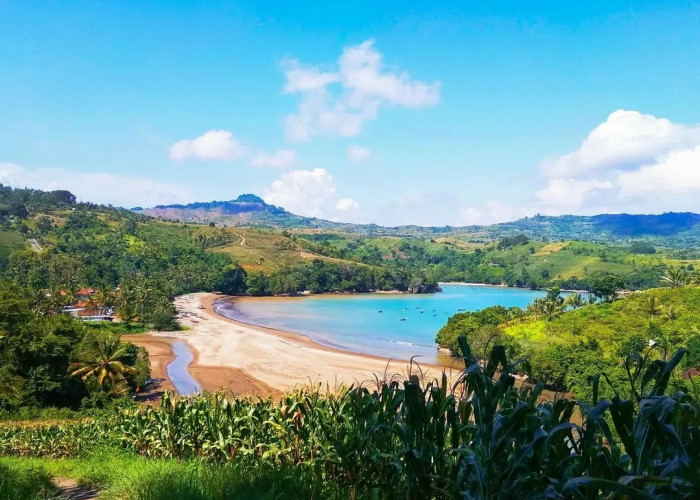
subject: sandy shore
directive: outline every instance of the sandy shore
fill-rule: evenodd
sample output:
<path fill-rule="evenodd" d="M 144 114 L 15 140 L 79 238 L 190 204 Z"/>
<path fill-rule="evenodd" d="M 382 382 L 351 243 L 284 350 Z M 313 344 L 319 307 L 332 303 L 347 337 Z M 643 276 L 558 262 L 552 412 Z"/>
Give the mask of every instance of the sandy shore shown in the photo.
<path fill-rule="evenodd" d="M 195 355 L 195 359 L 188 369 L 204 390 L 215 390 L 223 387 L 237 394 L 249 393 L 263 395 L 288 391 L 298 387 L 319 383 L 332 390 L 350 384 L 374 384 L 376 376 L 381 379 L 398 374 L 403 379 L 410 369 L 406 361 L 390 361 L 384 358 L 347 352 L 318 344 L 305 336 L 248 325 L 220 316 L 214 311 L 213 303 L 222 296 L 198 292 L 176 298 L 175 305 L 181 317 L 180 322 L 191 329 L 179 332 L 155 333 L 139 336 L 138 344 L 148 348 L 149 353 L 161 343 L 179 339 L 186 342 Z M 423 377 L 430 379 L 441 376 L 444 367 L 431 365 L 421 365 Z M 413 372 L 418 373 L 414 365 Z"/>

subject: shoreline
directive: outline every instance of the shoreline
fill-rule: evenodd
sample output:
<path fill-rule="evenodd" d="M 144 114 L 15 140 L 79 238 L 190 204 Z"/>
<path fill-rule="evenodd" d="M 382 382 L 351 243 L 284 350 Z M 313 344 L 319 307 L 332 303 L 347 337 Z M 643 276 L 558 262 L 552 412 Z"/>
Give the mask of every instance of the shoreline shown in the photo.
<path fill-rule="evenodd" d="M 278 391 L 234 368 L 203 365 L 199 360 L 199 353 L 189 342 L 184 341 L 193 356 L 193 360 L 187 365 L 186 369 L 199 385 L 203 391 L 214 392 L 223 388 L 238 396 L 260 396 L 277 395 Z M 178 392 L 169 375 L 167 368 L 176 358 L 172 348 L 172 342 L 184 340 L 173 336 L 163 335 L 159 332 L 151 332 L 143 334 L 132 334 L 122 335 L 122 339 L 140 347 L 146 348 L 149 354 L 149 360 L 151 367 L 151 378 L 163 380 L 155 386 L 139 395 L 143 400 L 150 401 L 170 390 Z"/>
<path fill-rule="evenodd" d="M 408 363 L 411 359 L 395 358 L 389 358 L 381 356 L 359 352 L 330 345 L 325 344 L 309 335 L 256 324 L 239 319 L 234 319 L 216 312 L 215 307 L 217 301 L 259 300 L 262 299 L 266 300 L 275 299 L 284 300 L 298 297 L 282 297 L 284 296 L 270 297 L 232 296 L 225 295 L 211 294 L 216 296 L 203 300 L 204 310 L 222 320 L 231 322 L 231 323 L 255 329 L 292 340 L 307 343 L 314 348 L 330 352 L 348 354 L 367 359 L 387 361 L 391 360 L 394 361 Z M 436 344 L 436 351 L 438 358 L 438 363 L 419 363 L 423 366 L 427 366 L 450 368 L 457 358 L 443 351 L 443 348 Z M 441 356 L 445 362 L 440 361 Z"/>
<path fill-rule="evenodd" d="M 264 396 L 274 396 L 304 387 L 317 386 L 331 392 L 347 386 L 376 385 L 376 381 L 405 376 L 410 373 L 418 374 L 427 380 L 440 377 L 444 370 L 450 377 L 460 373 L 459 361 L 452 361 L 448 366 L 424 364 L 351 352 L 320 344 L 303 335 L 249 325 L 220 315 L 214 311 L 214 302 L 227 296 L 205 293 L 199 293 L 176 297 L 175 305 L 181 317 L 180 323 L 192 329 L 175 332 L 154 332 L 137 336 L 136 342 L 148 348 L 149 341 L 164 342 L 175 340 L 185 341 L 196 359 L 187 367 L 190 373 L 206 392 L 225 388 L 236 395 L 249 394 Z"/>

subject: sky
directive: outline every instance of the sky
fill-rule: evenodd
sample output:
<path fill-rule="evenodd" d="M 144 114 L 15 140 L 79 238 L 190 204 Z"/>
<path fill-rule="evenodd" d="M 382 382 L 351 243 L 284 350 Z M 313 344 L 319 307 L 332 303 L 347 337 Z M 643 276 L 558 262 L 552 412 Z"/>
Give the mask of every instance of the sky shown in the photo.
<path fill-rule="evenodd" d="M 452 226 L 501 222 L 537 214 L 658 213 L 669 211 L 700 211 L 700 2 L 635 1 L 539 2 L 447 1 L 259 2 L 174 2 L 30 1 L 0 0 L 0 183 L 17 187 L 71 190 L 82 200 L 128 207 L 229 199 L 251 192 L 294 213 L 347 222 Z"/>

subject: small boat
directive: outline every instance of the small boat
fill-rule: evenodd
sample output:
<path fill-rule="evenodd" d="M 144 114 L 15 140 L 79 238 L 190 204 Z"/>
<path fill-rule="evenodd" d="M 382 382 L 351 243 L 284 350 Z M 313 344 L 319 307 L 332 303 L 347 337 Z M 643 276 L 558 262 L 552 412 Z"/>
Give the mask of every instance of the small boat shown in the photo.
<path fill-rule="evenodd" d="M 378 313 L 383 313 L 383 310 L 378 310 Z"/>
<path fill-rule="evenodd" d="M 401 318 L 400 321 L 406 321 L 406 320 L 405 316 L 404 318 Z"/>
<path fill-rule="evenodd" d="M 463 308 L 459 308 L 458 311 L 461 312 L 465 311 L 465 309 Z"/>

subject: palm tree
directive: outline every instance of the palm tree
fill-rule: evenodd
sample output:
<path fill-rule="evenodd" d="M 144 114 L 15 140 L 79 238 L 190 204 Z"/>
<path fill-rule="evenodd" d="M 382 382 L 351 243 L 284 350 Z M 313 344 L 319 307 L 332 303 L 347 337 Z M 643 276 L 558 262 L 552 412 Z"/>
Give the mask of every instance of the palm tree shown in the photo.
<path fill-rule="evenodd" d="M 123 384 L 126 380 L 127 375 L 132 375 L 137 373 L 137 369 L 124 363 L 128 354 L 127 349 L 127 344 L 121 342 L 118 338 L 112 337 L 95 339 L 93 347 L 94 349 L 94 359 L 87 362 L 80 362 L 71 364 L 69 368 L 73 377 L 79 377 L 84 381 L 96 376 L 98 385 L 102 389 L 113 389 L 121 386 L 125 387 Z"/>
<path fill-rule="evenodd" d="M 664 316 L 667 320 L 672 322 L 678 319 L 679 315 L 678 311 L 672 306 L 669 306 Z"/>
<path fill-rule="evenodd" d="M 134 292 L 135 305 L 138 312 L 140 322 L 143 322 L 144 311 L 149 303 L 152 290 L 145 281 L 144 281 L 136 285 Z"/>
<path fill-rule="evenodd" d="M 696 285 L 700 285 L 700 271 L 695 271 L 692 276 L 691 280 L 691 284 Z"/>
<path fill-rule="evenodd" d="M 106 286 L 102 286 L 97 289 L 94 295 L 95 299 L 106 308 L 112 305 L 114 300 L 114 295 L 112 291 Z"/>
<path fill-rule="evenodd" d="M 689 285 L 691 281 L 691 278 L 687 271 L 681 268 L 669 268 L 666 274 L 661 277 L 661 281 L 665 283 L 672 288 L 676 288 L 684 286 Z"/>
<path fill-rule="evenodd" d="M 574 293 L 568 296 L 567 296 L 564 303 L 565 307 L 571 307 L 575 309 L 586 305 L 586 301 L 583 298 L 581 294 Z"/>
<path fill-rule="evenodd" d="M 660 303 L 658 297 L 654 296 L 649 296 L 645 302 L 643 302 L 642 306 L 645 313 L 651 318 L 652 318 L 661 312 L 661 308 Z"/>

